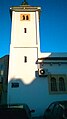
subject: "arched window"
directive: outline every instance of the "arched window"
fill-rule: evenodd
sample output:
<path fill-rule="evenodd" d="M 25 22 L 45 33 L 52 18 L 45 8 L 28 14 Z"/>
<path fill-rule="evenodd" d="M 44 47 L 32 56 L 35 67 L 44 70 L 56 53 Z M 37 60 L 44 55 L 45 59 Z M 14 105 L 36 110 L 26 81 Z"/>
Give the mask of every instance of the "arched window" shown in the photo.
<path fill-rule="evenodd" d="M 25 20 L 25 16 L 23 14 L 23 20 Z"/>
<path fill-rule="evenodd" d="M 65 78 L 61 77 L 59 79 L 59 91 L 65 91 L 65 84 L 64 79 Z"/>
<path fill-rule="evenodd" d="M 30 14 L 20 14 L 20 21 L 26 20 L 24 21 L 30 20 Z"/>
<path fill-rule="evenodd" d="M 29 16 L 27 14 L 26 19 L 27 20 L 29 20 Z"/>
<path fill-rule="evenodd" d="M 52 77 L 51 80 L 51 91 L 57 91 L 57 87 L 56 78 Z"/>

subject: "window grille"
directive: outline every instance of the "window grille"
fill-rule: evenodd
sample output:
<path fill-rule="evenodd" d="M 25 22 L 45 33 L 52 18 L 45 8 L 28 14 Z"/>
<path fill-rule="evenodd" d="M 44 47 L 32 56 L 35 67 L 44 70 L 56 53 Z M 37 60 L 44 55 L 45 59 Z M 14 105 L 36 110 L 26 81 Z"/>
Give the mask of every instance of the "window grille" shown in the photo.
<path fill-rule="evenodd" d="M 51 91 L 57 91 L 57 87 L 56 80 L 53 76 L 51 79 Z"/>
<path fill-rule="evenodd" d="M 65 91 L 65 84 L 64 79 L 65 78 L 61 77 L 59 79 L 59 91 Z"/>

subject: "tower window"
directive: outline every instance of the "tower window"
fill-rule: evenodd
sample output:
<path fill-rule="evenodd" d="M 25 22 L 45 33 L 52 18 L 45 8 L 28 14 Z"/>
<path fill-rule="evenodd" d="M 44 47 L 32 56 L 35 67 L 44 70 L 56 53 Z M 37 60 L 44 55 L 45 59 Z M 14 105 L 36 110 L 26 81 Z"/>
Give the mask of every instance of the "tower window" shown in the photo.
<path fill-rule="evenodd" d="M 24 28 L 24 33 L 27 33 L 27 28 Z"/>
<path fill-rule="evenodd" d="M 26 64 L 27 60 L 27 56 L 24 56 L 24 61 Z"/>
<path fill-rule="evenodd" d="M 20 14 L 20 21 L 29 21 L 30 19 L 30 14 Z"/>
<path fill-rule="evenodd" d="M 27 20 L 29 20 L 29 16 L 27 14 L 26 19 Z"/>
<path fill-rule="evenodd" d="M 23 20 L 25 20 L 25 16 L 23 14 Z"/>

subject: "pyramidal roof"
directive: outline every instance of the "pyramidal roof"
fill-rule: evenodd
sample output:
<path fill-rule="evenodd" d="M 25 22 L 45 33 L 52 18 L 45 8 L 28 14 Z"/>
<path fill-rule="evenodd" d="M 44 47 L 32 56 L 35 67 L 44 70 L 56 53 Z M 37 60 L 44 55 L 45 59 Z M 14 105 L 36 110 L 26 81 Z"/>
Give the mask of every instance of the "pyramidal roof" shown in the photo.
<path fill-rule="evenodd" d="M 24 3 L 23 1 L 21 5 L 28 5 L 28 2 L 25 0 L 24 1 Z"/>
<path fill-rule="evenodd" d="M 42 8 L 38 6 L 34 7 L 36 6 L 30 6 L 26 0 L 24 0 L 20 6 L 12 6 L 10 9 L 11 11 L 15 11 L 19 12 L 24 11 L 40 11 L 41 9 Z"/>

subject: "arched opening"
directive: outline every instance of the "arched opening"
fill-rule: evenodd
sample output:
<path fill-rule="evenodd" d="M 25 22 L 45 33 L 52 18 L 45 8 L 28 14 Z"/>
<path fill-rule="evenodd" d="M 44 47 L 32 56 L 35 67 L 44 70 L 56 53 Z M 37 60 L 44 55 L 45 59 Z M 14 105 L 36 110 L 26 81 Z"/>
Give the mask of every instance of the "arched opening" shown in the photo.
<path fill-rule="evenodd" d="M 27 20 L 29 20 L 29 16 L 27 14 L 26 19 Z"/>
<path fill-rule="evenodd" d="M 65 91 L 65 84 L 64 79 L 65 78 L 61 77 L 59 79 L 59 91 Z"/>
<path fill-rule="evenodd" d="M 51 91 L 57 91 L 57 86 L 56 79 L 57 78 L 53 77 L 51 79 Z"/>
<path fill-rule="evenodd" d="M 25 20 L 25 16 L 23 14 L 23 20 Z"/>

